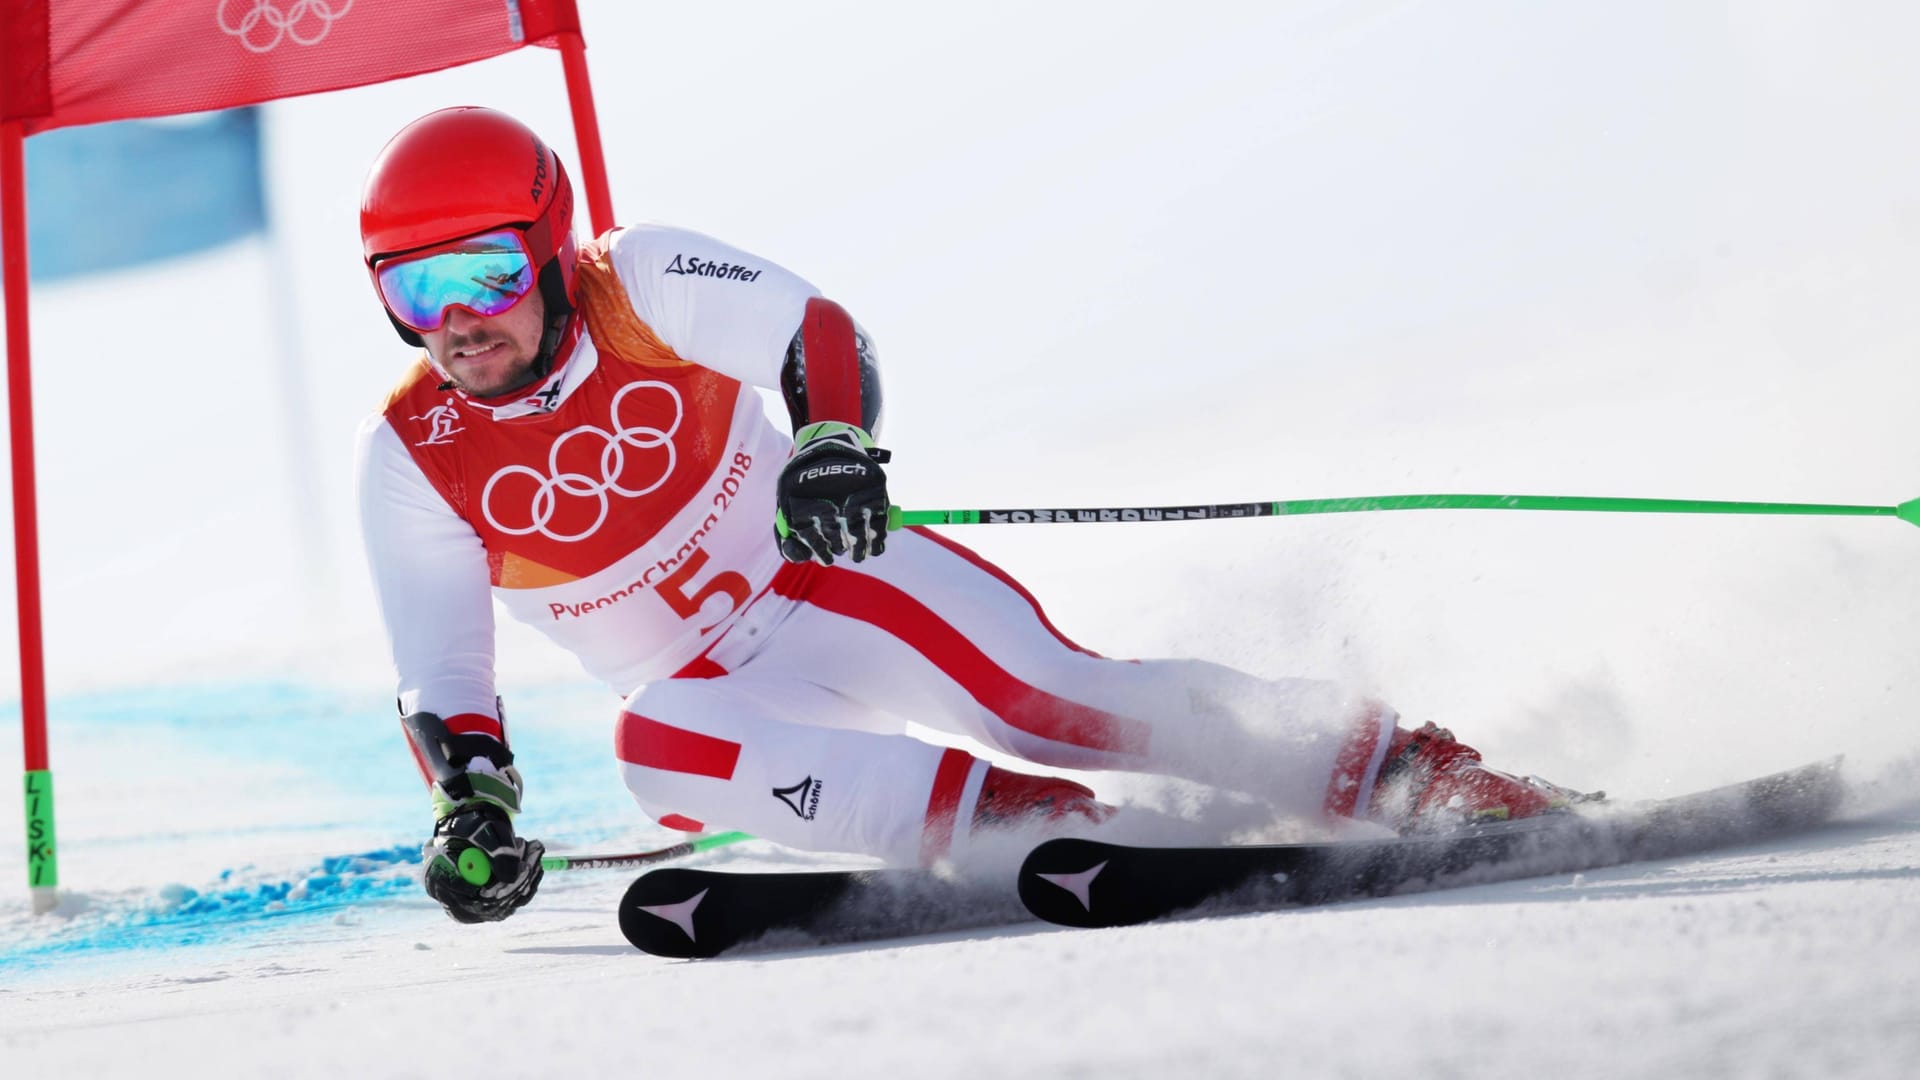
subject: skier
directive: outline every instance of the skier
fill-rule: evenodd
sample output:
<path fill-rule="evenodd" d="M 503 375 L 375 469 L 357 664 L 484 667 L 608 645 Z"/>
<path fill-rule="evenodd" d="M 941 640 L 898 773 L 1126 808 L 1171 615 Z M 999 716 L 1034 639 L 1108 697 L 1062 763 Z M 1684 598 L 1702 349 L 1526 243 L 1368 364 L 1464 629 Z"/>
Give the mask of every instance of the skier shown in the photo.
<path fill-rule="evenodd" d="M 466 107 L 435 111 L 402 129 L 374 161 L 361 201 L 362 247 L 372 282 L 400 338 L 423 351 L 357 435 L 357 480 L 364 538 L 398 677 L 399 712 L 435 807 L 424 886 L 458 921 L 502 920 L 531 898 L 540 881 L 542 845 L 513 831 L 523 789 L 494 683 L 493 599 L 569 651 L 624 698 L 613 739 L 624 780 L 641 808 L 670 829 L 737 828 L 794 848 L 868 854 L 898 863 L 935 863 L 995 828 L 1100 824 L 1115 811 L 1081 783 L 1012 769 L 902 733 L 908 720 L 1045 768 L 1154 772 L 1256 795 L 1282 815 L 1363 818 L 1403 830 L 1469 817 L 1534 815 L 1564 803 L 1566 791 L 1483 768 L 1478 754 L 1436 726 L 1402 730 L 1393 711 L 1324 681 L 1261 679 L 1204 661 L 1106 659 L 1067 640 L 1019 583 L 957 542 L 922 528 L 889 532 L 878 357 L 866 332 L 839 306 L 788 270 L 694 232 L 656 225 L 621 228 L 576 248 L 571 185 L 559 159 L 529 128 L 493 109 Z M 754 387 L 780 390 L 792 436 L 769 421 Z"/>

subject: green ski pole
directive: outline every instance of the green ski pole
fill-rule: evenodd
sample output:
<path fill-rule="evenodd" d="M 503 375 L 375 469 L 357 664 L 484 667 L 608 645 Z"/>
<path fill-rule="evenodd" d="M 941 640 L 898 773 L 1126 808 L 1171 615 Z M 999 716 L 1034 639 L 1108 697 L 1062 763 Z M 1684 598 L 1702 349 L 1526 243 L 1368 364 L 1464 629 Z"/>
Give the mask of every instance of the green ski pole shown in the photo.
<path fill-rule="evenodd" d="M 753 838 L 748 833 L 733 831 L 697 838 L 664 848 L 646 852 L 567 856 L 551 855 L 541 858 L 542 870 L 552 871 L 645 866 Z M 474 886 L 484 886 L 492 880 L 492 862 L 483 850 L 471 846 L 460 853 L 456 865 L 459 875 Z"/>
<path fill-rule="evenodd" d="M 1429 494 L 1171 506 L 1076 508 L 1042 507 L 946 510 L 907 510 L 897 506 L 889 507 L 889 529 L 918 525 L 1079 523 L 1183 521 L 1405 510 L 1448 510 L 1479 509 L 1632 513 L 1716 514 L 1895 517 L 1920 527 L 1920 497 L 1894 506 L 1567 496 Z"/>
<path fill-rule="evenodd" d="M 549 855 L 542 859 L 542 868 L 549 871 L 642 866 L 669 860 L 754 838 L 745 832 L 731 831 L 696 838 L 665 848 L 642 853 L 563 856 Z"/>

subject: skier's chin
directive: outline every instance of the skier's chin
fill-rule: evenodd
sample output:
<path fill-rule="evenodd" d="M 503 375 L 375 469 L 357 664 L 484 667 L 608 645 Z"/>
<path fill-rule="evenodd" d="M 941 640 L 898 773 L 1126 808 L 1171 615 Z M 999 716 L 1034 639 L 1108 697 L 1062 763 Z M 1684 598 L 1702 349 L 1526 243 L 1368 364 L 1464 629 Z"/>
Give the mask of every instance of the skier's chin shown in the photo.
<path fill-rule="evenodd" d="M 462 364 L 457 362 L 449 366 L 448 377 L 458 388 L 471 397 L 494 398 L 512 394 L 539 381 L 531 359 L 517 358 L 511 363 Z"/>

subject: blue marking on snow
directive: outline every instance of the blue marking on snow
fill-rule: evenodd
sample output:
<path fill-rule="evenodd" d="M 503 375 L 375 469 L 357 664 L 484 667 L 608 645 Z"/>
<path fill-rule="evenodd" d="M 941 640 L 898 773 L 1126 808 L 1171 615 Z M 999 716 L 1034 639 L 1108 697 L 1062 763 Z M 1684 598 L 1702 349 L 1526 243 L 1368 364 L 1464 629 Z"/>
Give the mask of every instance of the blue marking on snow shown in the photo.
<path fill-rule="evenodd" d="M 0 951 L 0 966 L 33 971 L 77 954 L 159 949 L 229 941 L 268 927 L 335 915 L 356 905 L 384 902 L 393 896 L 419 892 L 420 845 L 411 843 L 376 850 L 323 858 L 319 865 L 291 875 L 248 880 L 255 873 L 242 869 L 225 869 L 216 881 L 198 889 L 177 883 L 164 886 L 134 907 L 111 905 L 99 910 L 84 910 L 36 939 Z"/>
<path fill-rule="evenodd" d="M 179 851 L 182 865 L 233 857 L 234 864 L 199 882 L 80 879 L 69 863 L 62 865 L 62 892 L 72 913 L 0 920 L 0 967 L 10 972 L 43 969 L 63 960 L 148 955 L 154 950 L 233 943 L 267 930 L 338 918 L 357 906 L 356 920 L 403 903 L 417 909 L 434 906 L 419 886 L 420 844 L 431 829 L 430 810 L 390 701 L 378 687 L 350 693 L 286 683 L 238 681 L 212 684 L 124 689 L 55 698 L 48 706 L 62 819 L 76 820 L 82 783 L 135 786 L 151 799 L 151 832 L 130 837 L 121 821 L 103 821 L 98 835 L 57 823 L 62 851 L 99 853 L 137 843 L 143 856 Z M 513 691 L 508 714 L 516 757 L 529 789 L 520 829 L 545 840 L 555 853 L 662 846 L 674 840 L 640 816 L 623 787 L 610 749 L 618 701 L 592 685 L 570 684 Z M 310 833 L 336 830 L 396 838 L 392 846 L 313 860 Z M 18 836 L 0 836 L 0 875 L 24 860 Z M 19 715 L 17 701 L 0 707 L 0 731 Z M 170 814 L 183 800 L 199 814 Z M 288 811 L 284 799 L 299 799 L 302 810 Z"/>

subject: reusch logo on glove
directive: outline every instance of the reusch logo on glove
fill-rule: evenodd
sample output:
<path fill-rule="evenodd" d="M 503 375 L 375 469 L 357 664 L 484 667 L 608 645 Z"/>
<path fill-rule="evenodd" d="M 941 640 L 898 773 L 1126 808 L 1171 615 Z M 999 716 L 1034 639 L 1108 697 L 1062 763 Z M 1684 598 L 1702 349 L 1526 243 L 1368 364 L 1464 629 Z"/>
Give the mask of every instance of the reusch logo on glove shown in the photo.
<path fill-rule="evenodd" d="M 798 783 L 789 787 L 772 789 L 771 793 L 791 809 L 802 820 L 814 820 L 817 814 L 824 781 L 816 781 L 810 775 Z"/>
<path fill-rule="evenodd" d="M 720 263 L 695 257 L 676 254 L 668 267 L 663 271 L 663 275 L 681 275 L 711 277 L 750 282 L 757 280 L 763 271 L 729 263 Z"/>
<path fill-rule="evenodd" d="M 809 468 L 799 474 L 795 481 L 802 483 L 820 477 L 839 475 L 848 475 L 865 478 L 869 471 L 866 465 L 855 462 L 822 465 Z"/>

